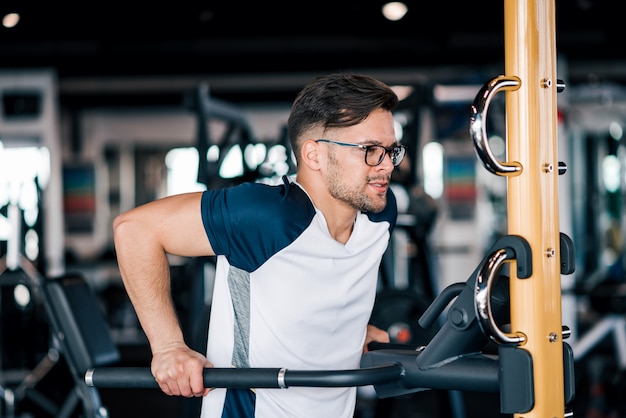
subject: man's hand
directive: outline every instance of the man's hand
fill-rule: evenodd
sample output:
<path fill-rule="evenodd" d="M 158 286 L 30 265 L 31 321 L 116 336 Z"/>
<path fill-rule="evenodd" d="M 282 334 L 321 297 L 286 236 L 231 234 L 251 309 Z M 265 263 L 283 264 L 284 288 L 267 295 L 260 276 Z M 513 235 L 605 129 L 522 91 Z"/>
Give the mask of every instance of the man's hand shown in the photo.
<path fill-rule="evenodd" d="M 206 396 L 211 389 L 204 387 L 203 374 L 204 368 L 213 367 L 213 364 L 203 355 L 191 349 L 184 344 L 181 343 L 163 348 L 153 354 L 151 366 L 151 372 L 162 391 L 166 394 L 172 396 L 197 397 Z"/>
<path fill-rule="evenodd" d="M 368 352 L 368 343 L 373 342 L 390 343 L 390 338 L 388 332 L 381 329 L 373 325 L 367 325 L 366 337 L 363 349 L 363 353 Z"/>

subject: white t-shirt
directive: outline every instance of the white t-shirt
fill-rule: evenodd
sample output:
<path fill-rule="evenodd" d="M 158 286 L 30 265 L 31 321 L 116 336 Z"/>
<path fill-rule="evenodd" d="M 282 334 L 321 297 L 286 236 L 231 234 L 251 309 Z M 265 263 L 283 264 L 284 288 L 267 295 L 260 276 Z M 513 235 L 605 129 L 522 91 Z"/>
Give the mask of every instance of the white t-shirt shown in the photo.
<path fill-rule="evenodd" d="M 386 249 L 397 214 L 395 198 L 390 190 L 386 207 L 381 213 L 358 213 L 350 240 L 344 246 L 331 237 L 323 214 L 315 208 L 305 191 L 296 183 L 284 178 L 284 184 L 272 186 L 256 183 L 248 183 L 226 189 L 205 191 L 202 201 L 202 217 L 211 245 L 218 256 L 208 333 L 207 358 L 217 367 L 284 368 L 288 370 L 343 370 L 359 368 L 367 325 L 375 299 L 380 261 Z M 271 389 L 235 390 L 213 389 L 203 401 L 201 418 L 252 417 L 280 418 L 309 417 L 353 418 L 356 399 L 356 388 L 290 387 L 285 389 Z"/>

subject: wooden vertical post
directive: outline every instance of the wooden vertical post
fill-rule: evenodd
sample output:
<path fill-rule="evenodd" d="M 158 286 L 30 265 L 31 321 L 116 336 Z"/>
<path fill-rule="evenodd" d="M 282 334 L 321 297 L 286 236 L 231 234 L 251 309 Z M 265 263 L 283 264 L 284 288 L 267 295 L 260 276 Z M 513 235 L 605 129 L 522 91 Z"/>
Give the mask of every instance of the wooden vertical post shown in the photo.
<path fill-rule="evenodd" d="M 520 163 L 522 168 L 520 174 L 507 177 L 508 233 L 525 237 L 532 249 L 533 272 L 530 278 L 519 279 L 511 268 L 511 330 L 525 334 L 526 338 L 520 348 L 527 350 L 533 358 L 534 392 L 534 406 L 530 412 L 516 416 L 544 418 L 563 417 L 565 412 L 560 268 L 557 137 L 557 91 L 555 39 L 555 0 L 504 0 L 505 74 L 520 79 L 519 88 L 506 94 L 507 160 Z"/>

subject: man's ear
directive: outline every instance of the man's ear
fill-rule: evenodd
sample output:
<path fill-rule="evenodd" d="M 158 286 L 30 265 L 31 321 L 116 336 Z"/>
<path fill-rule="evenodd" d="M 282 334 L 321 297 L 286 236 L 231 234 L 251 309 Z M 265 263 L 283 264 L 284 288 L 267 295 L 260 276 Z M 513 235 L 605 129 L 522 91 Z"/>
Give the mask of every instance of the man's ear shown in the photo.
<path fill-rule="evenodd" d="M 301 157 L 302 163 L 306 164 L 311 170 L 319 170 L 320 164 L 319 147 L 318 143 L 312 140 L 308 140 L 303 143 L 301 150 Z"/>

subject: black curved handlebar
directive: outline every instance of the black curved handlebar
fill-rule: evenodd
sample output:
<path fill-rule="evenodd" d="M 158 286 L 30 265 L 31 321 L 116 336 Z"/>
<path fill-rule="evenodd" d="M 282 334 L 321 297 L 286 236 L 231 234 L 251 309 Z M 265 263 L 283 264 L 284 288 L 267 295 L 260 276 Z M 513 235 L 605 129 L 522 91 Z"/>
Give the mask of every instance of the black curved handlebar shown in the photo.
<path fill-rule="evenodd" d="M 286 388 L 294 386 L 321 387 L 346 387 L 372 385 L 388 383 L 399 380 L 404 373 L 404 368 L 398 364 L 385 365 L 351 370 L 338 370 L 320 371 L 312 370 L 296 371 L 278 368 L 207 368 L 204 372 L 204 381 L 205 387 L 218 388 Z M 85 383 L 89 386 L 103 388 L 158 388 L 158 384 L 153 377 L 149 368 L 129 367 L 102 367 L 88 370 L 85 374 Z"/>

